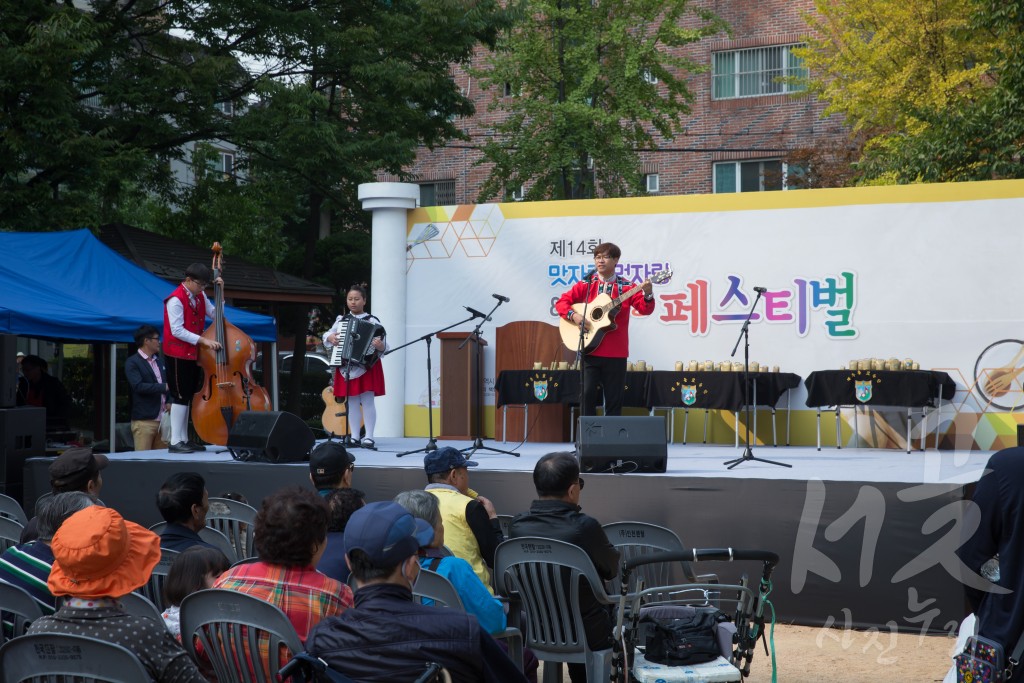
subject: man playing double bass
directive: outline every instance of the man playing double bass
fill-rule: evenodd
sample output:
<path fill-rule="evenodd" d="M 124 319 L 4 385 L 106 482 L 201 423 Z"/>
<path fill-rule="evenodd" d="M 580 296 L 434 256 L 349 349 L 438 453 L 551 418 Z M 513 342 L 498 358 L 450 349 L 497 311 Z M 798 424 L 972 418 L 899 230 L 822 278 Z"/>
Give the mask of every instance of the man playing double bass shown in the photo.
<path fill-rule="evenodd" d="M 584 369 L 583 415 L 592 416 L 596 415 L 598 385 L 603 389 L 605 416 L 620 416 L 625 390 L 626 368 L 628 353 L 628 328 L 632 308 L 642 315 L 650 315 L 655 309 L 651 283 L 647 280 L 639 291 L 621 305 L 614 319 L 616 328 L 606 333 L 597 347 L 587 351 L 582 360 Z M 601 243 L 593 249 L 595 268 L 590 275 L 574 285 L 559 298 L 555 305 L 558 314 L 570 322 L 581 327 L 592 328 L 591 322 L 572 310 L 574 304 L 592 302 L 601 293 L 615 298 L 630 287 L 630 282 L 616 275 L 615 269 L 621 255 L 619 247 L 611 243 Z"/>
<path fill-rule="evenodd" d="M 198 346 L 202 345 L 214 350 L 220 350 L 220 344 L 215 340 L 200 337 L 204 330 L 206 318 L 214 318 L 216 313 L 215 307 L 203 293 L 212 281 L 212 271 L 208 265 L 193 262 L 185 271 L 185 280 L 165 299 L 164 316 L 163 349 L 166 360 L 167 379 L 172 401 L 170 413 L 171 427 L 171 444 L 168 449 L 170 453 L 188 453 L 205 450 L 205 446 L 188 440 L 188 422 L 189 406 L 198 388 Z M 224 281 L 218 277 L 217 282 L 222 285 Z"/>

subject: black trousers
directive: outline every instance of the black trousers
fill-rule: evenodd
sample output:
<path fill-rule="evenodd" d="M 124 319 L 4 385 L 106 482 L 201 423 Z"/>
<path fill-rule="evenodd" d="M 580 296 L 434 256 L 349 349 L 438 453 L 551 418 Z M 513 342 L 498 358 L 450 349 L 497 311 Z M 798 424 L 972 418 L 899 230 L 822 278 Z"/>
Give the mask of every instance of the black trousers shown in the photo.
<path fill-rule="evenodd" d="M 583 394 L 584 410 L 583 415 L 595 416 L 598 402 L 598 391 L 603 391 L 605 415 L 610 416 L 616 416 L 621 415 L 623 399 L 625 390 L 626 368 L 627 362 L 626 358 L 618 358 L 584 355 L 584 390 Z"/>
<path fill-rule="evenodd" d="M 197 361 L 167 356 L 165 360 L 167 377 L 165 378 L 170 390 L 172 403 L 182 405 L 189 405 L 194 395 L 199 389 L 199 382 L 201 374 Z"/>

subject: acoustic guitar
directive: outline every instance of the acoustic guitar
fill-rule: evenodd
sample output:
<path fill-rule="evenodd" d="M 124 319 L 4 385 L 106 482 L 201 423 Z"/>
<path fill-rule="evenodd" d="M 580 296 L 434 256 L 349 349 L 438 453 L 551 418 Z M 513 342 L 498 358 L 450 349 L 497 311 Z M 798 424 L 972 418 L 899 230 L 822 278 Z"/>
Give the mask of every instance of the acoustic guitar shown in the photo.
<path fill-rule="evenodd" d="M 333 386 L 329 383 L 322 392 L 321 396 L 325 404 L 325 409 L 322 416 L 322 424 L 325 431 L 337 437 L 347 435 L 348 427 L 346 397 L 336 397 L 333 392 Z"/>
<path fill-rule="evenodd" d="M 640 291 L 644 283 L 641 283 L 621 293 L 614 300 L 607 294 L 601 293 L 589 304 L 580 303 L 572 305 L 572 310 L 582 317 L 585 313 L 592 327 L 584 332 L 584 353 L 590 353 L 598 347 L 606 333 L 616 329 L 615 319 L 623 303 Z M 560 321 L 559 331 L 565 346 L 574 352 L 578 349 L 580 334 L 579 325 L 562 317 Z M 655 273 L 649 278 L 649 282 L 660 285 L 669 281 L 674 273 L 669 269 Z"/>

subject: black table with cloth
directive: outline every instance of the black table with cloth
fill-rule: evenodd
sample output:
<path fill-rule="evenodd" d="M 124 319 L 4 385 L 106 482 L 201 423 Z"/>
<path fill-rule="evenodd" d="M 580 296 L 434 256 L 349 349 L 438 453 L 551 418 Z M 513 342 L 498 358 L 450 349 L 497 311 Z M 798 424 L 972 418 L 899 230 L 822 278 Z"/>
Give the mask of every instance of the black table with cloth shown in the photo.
<path fill-rule="evenodd" d="M 626 373 L 626 388 L 623 406 L 646 408 L 681 408 L 722 409 L 737 412 L 744 407 L 743 372 L 713 372 L 639 371 Z M 560 403 L 578 405 L 580 390 L 579 372 L 571 370 L 504 370 L 497 376 L 495 406 Z M 759 372 L 751 374 L 751 404 L 774 407 L 780 398 L 786 391 L 799 385 L 800 377 L 792 373 L 775 373 Z M 698 387 L 693 404 L 687 406 L 681 397 L 681 386 L 692 384 Z"/>
<path fill-rule="evenodd" d="M 839 409 L 843 406 L 887 406 L 904 407 L 908 409 L 908 426 L 907 447 L 910 451 L 910 432 L 911 410 L 918 407 L 924 415 L 925 408 L 934 407 L 941 408 L 941 401 L 952 399 L 956 391 L 956 383 L 946 372 L 930 370 L 826 370 L 813 372 L 804 380 L 807 391 L 806 405 L 818 409 L 818 447 L 820 451 L 820 417 L 821 407 L 835 406 L 837 418 L 837 447 L 839 447 Z M 870 397 L 863 401 L 857 398 L 857 382 L 870 382 Z M 936 448 L 938 444 L 938 425 L 936 431 Z M 924 448 L 924 439 L 922 435 L 922 451 Z"/>

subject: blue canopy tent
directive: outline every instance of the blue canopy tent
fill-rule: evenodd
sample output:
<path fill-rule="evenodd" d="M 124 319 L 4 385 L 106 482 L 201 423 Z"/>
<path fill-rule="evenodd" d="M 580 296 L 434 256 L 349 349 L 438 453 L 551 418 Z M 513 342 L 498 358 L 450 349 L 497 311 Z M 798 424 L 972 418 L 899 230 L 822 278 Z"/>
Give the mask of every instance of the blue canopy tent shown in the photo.
<path fill-rule="evenodd" d="M 167 282 L 132 263 L 104 245 L 87 229 L 65 232 L 29 233 L 0 233 L 0 333 L 59 341 L 80 341 L 104 343 L 131 343 L 134 330 L 144 323 L 163 329 L 162 302 L 171 290 Z M 276 343 L 277 333 L 274 318 L 226 306 L 225 317 L 256 341 Z M 114 412 L 115 348 L 111 346 L 111 401 L 110 434 L 114 434 Z"/>

